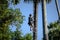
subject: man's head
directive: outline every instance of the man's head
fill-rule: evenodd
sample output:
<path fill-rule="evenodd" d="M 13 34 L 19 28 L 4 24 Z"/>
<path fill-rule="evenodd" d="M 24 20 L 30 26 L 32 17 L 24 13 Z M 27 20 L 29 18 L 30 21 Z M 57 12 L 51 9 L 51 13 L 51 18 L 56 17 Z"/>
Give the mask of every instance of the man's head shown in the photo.
<path fill-rule="evenodd" d="M 28 16 L 33 16 L 31 14 Z"/>

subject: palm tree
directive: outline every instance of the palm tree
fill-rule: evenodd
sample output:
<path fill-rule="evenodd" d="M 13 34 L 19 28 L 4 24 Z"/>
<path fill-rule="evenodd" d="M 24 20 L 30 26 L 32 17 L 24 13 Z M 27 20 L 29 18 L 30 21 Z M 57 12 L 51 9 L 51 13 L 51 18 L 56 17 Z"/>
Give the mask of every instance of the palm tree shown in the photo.
<path fill-rule="evenodd" d="M 38 16 L 37 11 L 38 5 L 37 0 L 35 0 L 34 3 L 34 23 L 33 34 L 33 40 L 37 40 L 37 16 L 38 18 L 37 14 Z"/>
<path fill-rule="evenodd" d="M 47 23 L 46 12 L 46 3 L 48 3 L 52 0 L 42 0 L 42 14 L 43 26 L 43 40 L 50 40 L 48 38 L 48 34 Z"/>
<path fill-rule="evenodd" d="M 59 23 L 60 21 L 60 16 L 59 9 L 58 0 L 55 0 L 55 3 L 58 15 Z"/>
<path fill-rule="evenodd" d="M 26 1 L 30 2 L 28 1 L 33 1 L 34 9 L 34 22 L 33 33 L 33 40 L 37 40 L 37 14 L 38 2 L 41 0 L 25 0 L 26 3 Z"/>
<path fill-rule="evenodd" d="M 49 40 L 48 39 L 48 35 L 47 30 L 47 24 L 46 20 L 47 22 L 46 17 L 46 2 L 50 3 L 49 2 L 52 0 L 32 0 L 33 1 L 34 9 L 34 22 L 33 35 L 33 40 L 37 40 L 37 10 L 38 2 L 42 1 L 42 12 L 43 16 L 42 14 L 43 22 L 43 32 L 44 40 Z M 25 0 L 25 2 L 28 1 L 29 3 L 30 0 Z M 46 38 L 47 39 L 45 39 L 45 38 Z"/>

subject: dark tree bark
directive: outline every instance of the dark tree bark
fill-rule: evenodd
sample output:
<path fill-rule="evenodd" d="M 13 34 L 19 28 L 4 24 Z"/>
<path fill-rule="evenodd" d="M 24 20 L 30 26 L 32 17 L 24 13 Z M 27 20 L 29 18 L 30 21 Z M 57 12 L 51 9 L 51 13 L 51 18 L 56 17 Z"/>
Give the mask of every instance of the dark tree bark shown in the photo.
<path fill-rule="evenodd" d="M 33 40 L 37 40 L 37 25 L 38 15 L 37 11 L 38 5 L 38 0 L 35 0 L 33 4 L 34 6 L 34 23 L 33 34 Z"/>

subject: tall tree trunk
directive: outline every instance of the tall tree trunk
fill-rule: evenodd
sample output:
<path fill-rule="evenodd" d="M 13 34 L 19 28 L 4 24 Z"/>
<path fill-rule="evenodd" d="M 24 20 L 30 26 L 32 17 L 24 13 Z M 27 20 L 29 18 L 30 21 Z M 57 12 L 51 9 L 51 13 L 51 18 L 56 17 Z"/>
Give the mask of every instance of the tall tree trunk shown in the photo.
<path fill-rule="evenodd" d="M 58 15 L 59 23 L 60 21 L 60 16 L 59 9 L 58 0 L 55 0 L 55 3 Z"/>
<path fill-rule="evenodd" d="M 48 34 L 47 23 L 46 11 L 46 0 L 42 0 L 42 14 L 43 26 L 43 40 L 48 40 Z"/>
<path fill-rule="evenodd" d="M 37 40 L 37 19 L 38 21 L 37 16 L 37 11 L 38 5 L 37 0 L 36 0 L 33 2 L 34 8 L 34 23 L 33 34 L 33 40 Z"/>

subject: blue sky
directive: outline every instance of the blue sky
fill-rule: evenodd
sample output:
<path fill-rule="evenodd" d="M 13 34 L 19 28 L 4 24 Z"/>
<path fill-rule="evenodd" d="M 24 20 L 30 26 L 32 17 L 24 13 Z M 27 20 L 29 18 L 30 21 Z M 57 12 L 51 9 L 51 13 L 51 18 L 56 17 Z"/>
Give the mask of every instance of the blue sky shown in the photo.
<path fill-rule="evenodd" d="M 24 36 L 26 33 L 32 33 L 32 31 L 30 31 L 30 28 L 28 24 L 28 17 L 30 13 L 33 14 L 33 3 L 32 2 L 28 3 L 24 3 L 23 0 L 21 0 L 19 4 L 15 6 L 11 5 L 10 6 L 10 7 L 15 8 L 19 8 L 22 13 L 25 17 L 25 19 L 23 23 L 21 29 Z M 47 4 L 46 8 L 47 12 L 46 10 L 47 14 L 47 24 L 48 24 L 57 20 L 58 20 L 58 17 L 56 9 L 54 0 L 51 0 L 53 1 L 49 4 Z M 43 32 L 42 21 L 42 13 L 41 9 L 42 9 L 40 2 L 38 5 L 38 33 L 37 31 L 38 35 L 37 33 L 38 38 L 36 39 L 41 40 L 42 40 L 43 36 Z M 58 0 L 59 2 L 59 10 L 60 8 L 60 0 Z M 15 28 L 12 29 L 15 30 Z"/>

